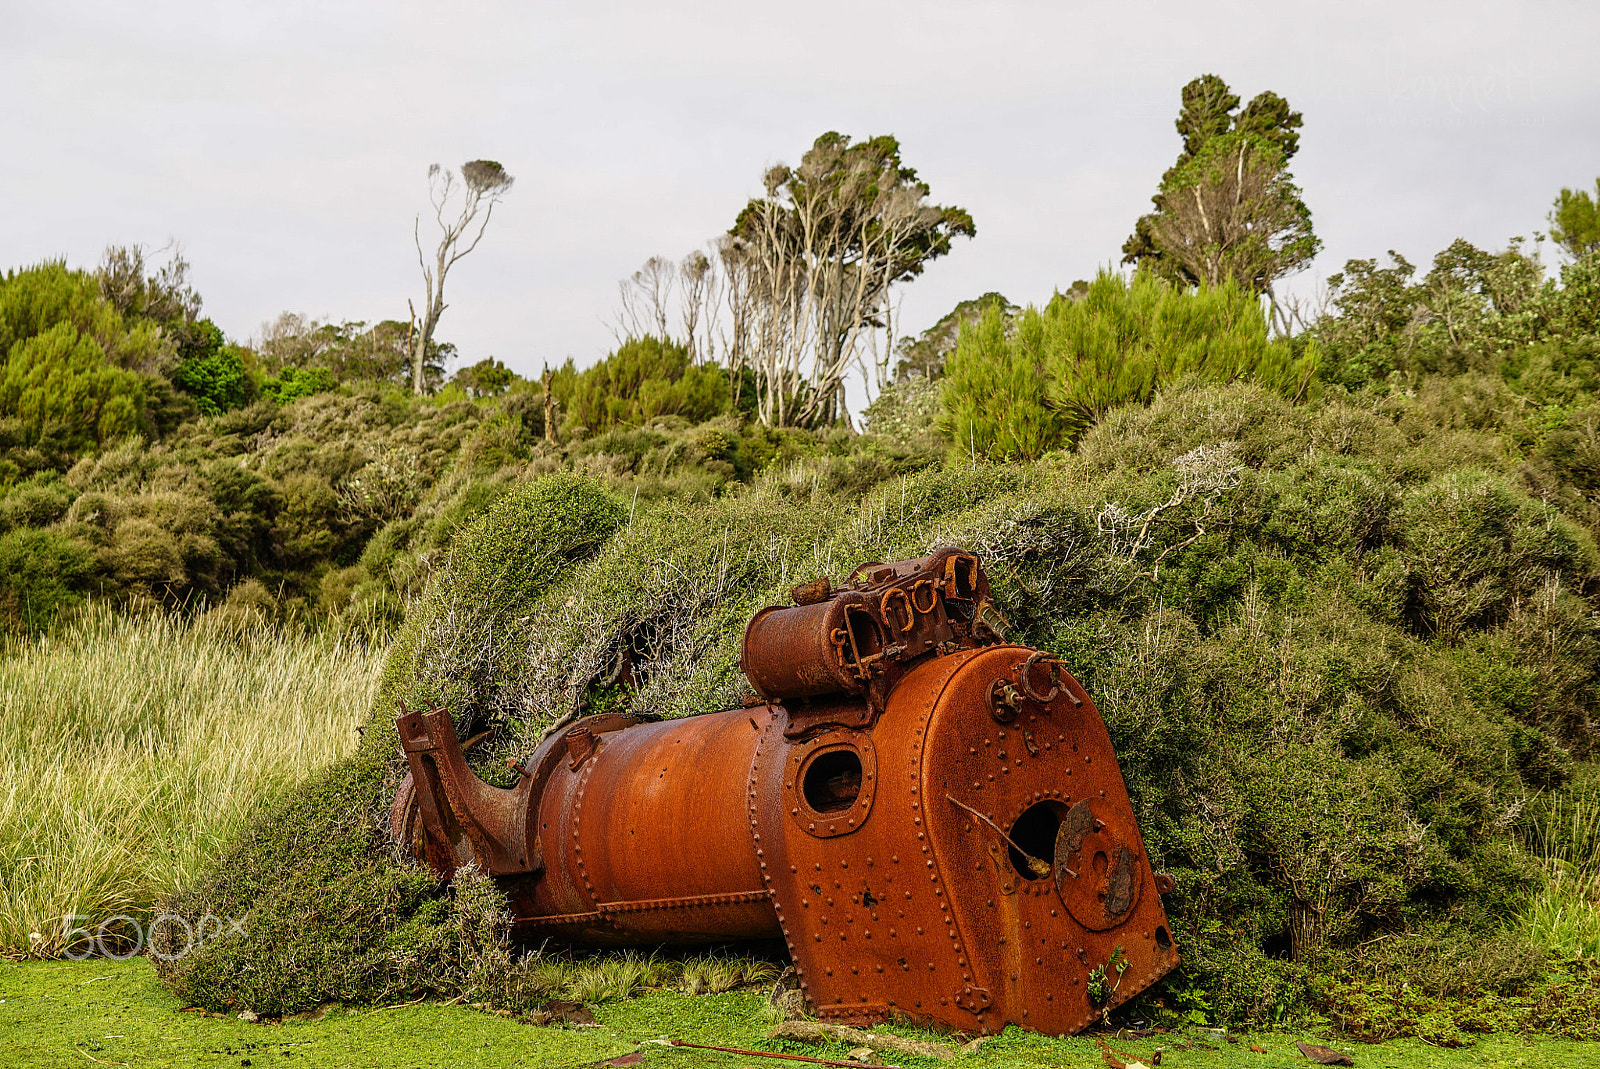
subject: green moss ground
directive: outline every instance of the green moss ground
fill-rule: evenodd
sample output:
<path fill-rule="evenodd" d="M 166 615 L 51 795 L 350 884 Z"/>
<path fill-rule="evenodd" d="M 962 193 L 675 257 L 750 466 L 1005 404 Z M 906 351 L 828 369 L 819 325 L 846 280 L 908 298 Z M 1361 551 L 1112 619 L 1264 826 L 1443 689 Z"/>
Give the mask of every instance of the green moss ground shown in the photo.
<path fill-rule="evenodd" d="M 320 1020 L 261 1026 L 189 1010 L 156 978 L 147 960 L 0 963 L 0 1065 L 37 1067 L 109 1065 L 162 1066 L 469 1067 L 584 1067 L 633 1050 L 644 1050 L 646 1067 L 802 1065 L 639 1042 L 669 1036 L 692 1042 L 782 1050 L 763 1038 L 770 1019 L 759 991 L 700 996 L 666 991 L 595 1007 L 599 1027 L 536 1027 L 462 1006 L 438 1003 L 332 1009 Z M 1254 1033 L 1231 1045 L 1212 1033 L 1173 1034 L 1138 1040 L 1093 1037 L 1059 1040 L 1012 1030 L 949 1064 L 958 1069 L 1010 1066 L 1102 1066 L 1100 1042 L 1123 1061 L 1150 1061 L 1156 1047 L 1163 1047 L 1162 1069 L 1302 1069 L 1310 1065 L 1294 1047 L 1295 1040 L 1328 1041 L 1313 1034 Z M 1335 1043 L 1351 1053 L 1359 1069 L 1451 1069 L 1455 1067 L 1600 1066 L 1600 1044 L 1502 1034 L 1485 1036 L 1469 1048 L 1448 1050 L 1409 1040 L 1367 1045 Z M 842 1059 L 844 1047 L 788 1049 Z M 927 1069 L 940 1063 L 914 1058 L 895 1058 L 906 1069 Z"/>

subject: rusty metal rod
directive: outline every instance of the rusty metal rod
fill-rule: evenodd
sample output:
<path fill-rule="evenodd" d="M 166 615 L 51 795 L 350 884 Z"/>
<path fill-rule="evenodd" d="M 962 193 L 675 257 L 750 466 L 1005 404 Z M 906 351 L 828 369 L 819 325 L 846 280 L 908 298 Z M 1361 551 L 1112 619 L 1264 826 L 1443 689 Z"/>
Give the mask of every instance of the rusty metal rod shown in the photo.
<path fill-rule="evenodd" d="M 799 1061 L 844 1069 L 859 1069 L 861 1063 L 855 1062 L 830 1060 L 800 1055 L 759 1051 L 739 1048 L 698 1044 L 672 1039 L 672 1046 L 716 1051 L 749 1056 Z M 881 1069 L 900 1069 L 900 1066 L 885 1066 Z"/>
<path fill-rule="evenodd" d="M 1051 870 L 1050 864 L 1030 854 L 1016 843 L 1010 836 L 996 825 L 990 818 L 957 800 L 947 793 L 945 799 L 985 823 L 996 832 L 1025 858 L 1031 870 L 1041 877 L 1049 874 Z"/>

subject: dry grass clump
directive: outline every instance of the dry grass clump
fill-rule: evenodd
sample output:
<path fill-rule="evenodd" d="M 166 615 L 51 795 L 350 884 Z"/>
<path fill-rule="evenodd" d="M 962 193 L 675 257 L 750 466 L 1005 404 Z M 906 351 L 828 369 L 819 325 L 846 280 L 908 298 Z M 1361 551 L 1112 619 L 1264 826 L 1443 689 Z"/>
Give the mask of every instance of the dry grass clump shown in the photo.
<path fill-rule="evenodd" d="M 156 901 L 192 877 L 261 802 L 353 749 L 382 665 L 383 651 L 345 637 L 281 632 L 262 623 L 230 627 L 204 617 L 190 622 L 160 613 L 129 617 L 93 610 L 56 636 L 14 645 L 0 657 L 0 951 L 46 956 L 84 949 L 85 935 L 67 935 L 75 925 L 93 929 L 119 913 L 143 923 Z M 120 921 L 104 929 L 111 946 L 128 949 L 132 926 Z"/>

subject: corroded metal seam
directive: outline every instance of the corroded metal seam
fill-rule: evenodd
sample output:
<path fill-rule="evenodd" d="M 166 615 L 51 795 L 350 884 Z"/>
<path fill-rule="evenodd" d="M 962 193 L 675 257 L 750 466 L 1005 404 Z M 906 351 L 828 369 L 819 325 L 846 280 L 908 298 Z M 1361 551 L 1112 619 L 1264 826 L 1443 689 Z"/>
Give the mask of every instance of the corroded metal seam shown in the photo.
<path fill-rule="evenodd" d="M 595 911 L 582 913 L 556 914 L 530 917 L 516 921 L 517 926 L 544 926 L 585 925 L 609 919 L 611 915 L 726 905 L 765 901 L 770 897 L 770 891 L 733 892 L 648 900 L 636 900 L 598 903 Z"/>

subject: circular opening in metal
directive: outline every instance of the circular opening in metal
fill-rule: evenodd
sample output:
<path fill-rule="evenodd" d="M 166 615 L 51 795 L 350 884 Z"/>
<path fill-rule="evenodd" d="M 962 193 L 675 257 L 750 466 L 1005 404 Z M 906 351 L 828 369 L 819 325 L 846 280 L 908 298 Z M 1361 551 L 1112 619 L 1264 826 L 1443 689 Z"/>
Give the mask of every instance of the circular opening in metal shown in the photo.
<path fill-rule="evenodd" d="M 863 768 L 860 756 L 851 748 L 826 751 L 812 759 L 803 773 L 801 788 L 803 797 L 810 808 L 819 813 L 834 812 L 847 809 L 854 804 L 860 794 Z"/>
<path fill-rule="evenodd" d="M 1155 941 L 1160 949 L 1167 950 L 1172 947 L 1172 941 L 1170 935 L 1164 926 L 1158 926 L 1154 934 Z"/>
<path fill-rule="evenodd" d="M 1039 879 L 1049 875 L 1052 870 L 1056 838 L 1066 812 L 1066 806 L 1052 799 L 1034 804 L 1024 811 L 1012 825 L 1009 834 L 1012 844 L 1008 851 L 1011 864 L 1020 877 L 1030 880 Z M 1045 862 L 1044 872 L 1036 871 L 1029 863 L 1029 857 Z"/>

